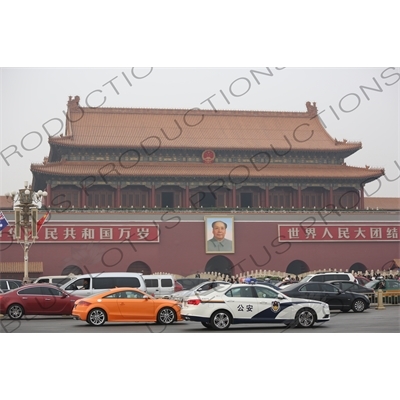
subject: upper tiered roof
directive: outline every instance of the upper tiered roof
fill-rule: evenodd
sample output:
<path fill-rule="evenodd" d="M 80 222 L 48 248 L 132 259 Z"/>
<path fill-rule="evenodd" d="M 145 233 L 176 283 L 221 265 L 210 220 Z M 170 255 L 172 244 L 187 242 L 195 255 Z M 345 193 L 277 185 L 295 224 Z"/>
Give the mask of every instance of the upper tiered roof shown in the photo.
<path fill-rule="evenodd" d="M 73 147 L 100 148 L 131 148 L 143 146 L 149 148 L 179 149 L 198 150 L 210 149 L 217 150 L 257 150 L 264 149 L 287 150 L 289 146 L 296 151 L 339 152 L 347 156 L 362 148 L 361 142 L 352 143 L 334 140 L 325 130 L 317 114 L 316 105 L 308 102 L 306 112 L 225 111 L 203 110 L 107 108 L 88 108 L 79 106 L 79 96 L 68 101 L 67 121 L 65 134 L 60 137 L 49 138 L 50 145 Z"/>
<path fill-rule="evenodd" d="M 308 102 L 306 112 L 221 111 L 199 110 L 104 108 L 84 108 L 79 105 L 79 97 L 69 99 L 65 135 L 48 139 L 51 146 L 50 155 L 40 164 L 31 164 L 31 171 L 42 184 L 47 177 L 75 177 L 96 176 L 106 173 L 110 177 L 144 179 L 167 179 L 171 177 L 189 179 L 224 177 L 241 177 L 265 180 L 308 180 L 372 181 L 384 175 L 384 170 L 367 167 L 349 167 L 342 160 L 361 148 L 361 144 L 335 140 L 325 130 L 318 116 L 316 105 Z M 144 159 L 123 159 L 123 165 L 109 172 L 102 168 L 111 168 L 109 164 L 116 164 L 116 155 L 125 153 L 125 149 L 138 149 L 130 155 L 142 155 L 154 148 L 155 157 L 158 149 L 171 150 L 180 156 L 189 153 L 185 161 L 162 158 L 162 163 Z M 247 151 L 242 157 L 248 157 L 264 152 L 276 158 L 269 164 L 267 156 L 256 165 L 247 161 L 248 168 L 235 168 L 240 162 L 230 162 L 226 156 L 226 151 L 236 151 L 237 157 Z M 215 151 L 218 162 L 206 164 L 197 156 L 193 158 L 193 151 L 211 150 Z M 91 155 L 80 161 L 68 156 L 78 150 Z M 301 161 L 287 160 L 296 153 Z M 328 155 L 333 156 L 327 164 L 321 162 Z M 285 160 L 281 159 L 280 154 L 288 154 Z M 92 151 L 103 153 L 98 158 Z M 315 157 L 319 152 L 322 157 Z"/>
<path fill-rule="evenodd" d="M 232 180 L 238 177 L 240 182 L 247 178 L 264 179 L 345 179 L 355 179 L 374 180 L 383 175 L 384 171 L 379 169 L 360 168 L 343 165 L 288 164 L 261 164 L 256 169 L 251 163 L 247 168 L 242 165 L 222 163 L 209 164 L 190 162 L 192 163 L 163 162 L 161 168 L 158 163 L 142 162 L 125 162 L 121 164 L 117 162 L 93 161 L 64 161 L 59 162 L 39 164 L 33 164 L 31 168 L 32 172 L 56 176 L 70 176 L 81 177 L 105 175 L 109 178 L 116 176 L 120 178 L 135 176 L 136 178 L 177 177 L 189 179 L 194 177 L 203 178 L 228 177 Z"/>

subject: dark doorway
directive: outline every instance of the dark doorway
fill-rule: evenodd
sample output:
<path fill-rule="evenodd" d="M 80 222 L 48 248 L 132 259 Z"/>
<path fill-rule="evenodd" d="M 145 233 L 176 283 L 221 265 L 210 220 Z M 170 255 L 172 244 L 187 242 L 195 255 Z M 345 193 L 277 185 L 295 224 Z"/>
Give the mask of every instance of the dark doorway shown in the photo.
<path fill-rule="evenodd" d="M 152 273 L 151 269 L 145 262 L 139 261 L 135 261 L 128 266 L 127 272 L 131 272 L 142 273 L 145 275 L 151 275 Z"/>
<path fill-rule="evenodd" d="M 224 256 L 215 256 L 208 261 L 205 268 L 205 272 L 212 272 L 219 273 L 223 275 L 227 275 L 230 276 L 234 273 L 233 268 L 233 264 L 229 259 Z"/>
<path fill-rule="evenodd" d="M 70 274 L 79 275 L 83 274 L 83 272 L 81 268 L 77 266 L 73 265 L 68 265 L 70 266 L 65 267 L 62 272 L 61 275 L 68 275 Z"/>
<path fill-rule="evenodd" d="M 200 194 L 199 192 L 200 206 L 205 208 L 208 207 L 215 207 L 215 198 L 212 193 L 205 193 L 201 192 Z"/>
<path fill-rule="evenodd" d="M 199 193 L 200 199 L 200 206 L 204 207 L 202 208 L 216 207 L 216 200 L 213 194 L 211 193 Z"/>
<path fill-rule="evenodd" d="M 288 266 L 286 270 L 287 273 L 290 274 L 297 276 L 305 273 L 310 272 L 310 270 L 307 264 L 301 260 L 293 260 Z"/>
<path fill-rule="evenodd" d="M 252 193 L 241 193 L 241 207 L 245 207 L 245 208 L 249 207 L 253 207 L 252 197 Z"/>
<path fill-rule="evenodd" d="M 173 208 L 174 206 L 174 194 L 171 192 L 163 192 L 162 195 L 162 203 L 161 205 L 163 208 L 168 207 Z"/>

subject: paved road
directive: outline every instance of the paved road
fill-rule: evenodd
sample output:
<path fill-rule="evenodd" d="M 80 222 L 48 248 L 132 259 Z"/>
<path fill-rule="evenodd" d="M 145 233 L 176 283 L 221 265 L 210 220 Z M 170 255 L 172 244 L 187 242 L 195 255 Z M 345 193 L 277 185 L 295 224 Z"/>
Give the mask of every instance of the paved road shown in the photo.
<path fill-rule="evenodd" d="M 200 323 L 182 321 L 169 326 L 153 324 L 143 324 L 139 323 L 131 324 L 106 324 L 100 327 L 93 327 L 84 322 L 74 320 L 70 317 L 53 317 L 31 316 L 14 322 L 5 317 L 0 320 L 0 333 L 125 333 L 215 333 L 215 331 L 205 329 Z M 273 324 L 239 325 L 233 325 L 225 333 L 249 333 L 253 332 L 284 333 L 400 333 L 400 305 L 386 306 L 385 310 L 377 310 L 373 307 L 362 313 L 350 313 L 332 312 L 330 322 L 316 325 L 311 329 L 289 329 L 282 325 Z"/>

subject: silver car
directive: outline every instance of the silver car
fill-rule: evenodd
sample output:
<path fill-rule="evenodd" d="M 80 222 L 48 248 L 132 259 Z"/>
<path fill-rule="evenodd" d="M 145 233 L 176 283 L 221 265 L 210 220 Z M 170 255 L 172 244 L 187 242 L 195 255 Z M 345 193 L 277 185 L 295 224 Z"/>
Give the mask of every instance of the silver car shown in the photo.
<path fill-rule="evenodd" d="M 17 288 L 22 286 L 23 282 L 21 280 L 11 279 L 0 279 L 0 292 L 1 292 L 5 293 L 9 291 Z"/>

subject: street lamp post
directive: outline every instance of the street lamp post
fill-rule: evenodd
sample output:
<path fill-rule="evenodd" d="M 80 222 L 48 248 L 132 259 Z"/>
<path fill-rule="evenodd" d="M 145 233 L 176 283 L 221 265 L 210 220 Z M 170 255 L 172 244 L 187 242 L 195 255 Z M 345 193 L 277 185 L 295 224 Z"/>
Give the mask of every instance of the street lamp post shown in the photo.
<path fill-rule="evenodd" d="M 38 237 L 37 227 L 38 215 L 39 202 L 41 203 L 42 199 L 47 196 L 47 192 L 39 190 L 38 192 L 33 191 L 31 187 L 26 180 L 24 183 L 24 188 L 16 192 L 6 193 L 6 198 L 11 197 L 14 203 L 15 221 L 15 227 L 14 236 L 18 243 L 22 245 L 24 253 L 24 274 L 23 283 L 29 283 L 29 270 L 28 253 L 31 246 Z"/>

